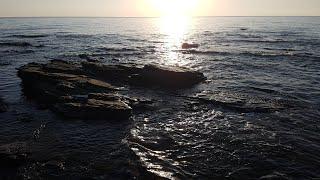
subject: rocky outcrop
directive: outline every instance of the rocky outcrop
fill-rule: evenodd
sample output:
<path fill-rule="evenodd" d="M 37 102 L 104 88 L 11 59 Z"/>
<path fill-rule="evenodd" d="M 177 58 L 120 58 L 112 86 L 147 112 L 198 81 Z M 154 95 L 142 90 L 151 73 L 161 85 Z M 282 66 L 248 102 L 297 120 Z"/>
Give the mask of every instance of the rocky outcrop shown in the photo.
<path fill-rule="evenodd" d="M 202 73 L 185 68 L 179 67 L 167 67 L 159 65 L 153 64 L 144 65 L 144 66 L 134 64 L 116 65 L 105 65 L 94 63 L 90 63 L 84 62 L 83 66 L 91 75 L 111 81 L 115 81 L 123 83 L 128 83 L 132 85 L 147 86 L 145 87 L 155 86 L 167 88 L 183 88 L 190 87 L 196 84 L 201 82 L 206 79 Z"/>
<path fill-rule="evenodd" d="M 56 112 L 68 118 L 95 119 L 99 119 L 106 118 L 112 115 L 112 118 L 122 118 L 129 119 L 131 112 L 131 107 L 130 107 L 124 103 L 116 101 L 95 101 L 97 100 L 87 98 L 88 93 L 101 92 L 115 92 L 119 90 L 118 88 L 100 80 L 88 77 L 81 67 L 75 64 L 68 63 L 64 61 L 59 61 L 55 60 L 45 64 L 31 63 L 18 69 L 18 75 L 23 81 L 24 88 L 26 95 L 34 97 L 40 102 L 45 104 Z"/>
<path fill-rule="evenodd" d="M 148 87 L 153 86 L 157 86 L 165 88 L 184 88 L 192 86 L 206 79 L 202 73 L 179 67 L 167 67 L 151 64 L 153 65 L 122 64 L 118 65 L 105 65 L 98 63 L 88 62 L 84 62 L 80 64 L 75 64 L 59 60 L 53 60 L 46 64 L 30 63 L 18 69 L 18 75 L 22 80 L 24 91 L 27 96 L 34 97 L 41 103 L 67 118 L 92 119 L 126 119 L 130 118 L 132 110 L 141 109 L 149 109 L 153 108 L 153 101 L 141 98 L 134 98 L 117 94 L 122 88 L 109 84 L 111 83 L 120 86 L 136 85 Z"/>
<path fill-rule="evenodd" d="M 11 167 L 16 167 L 24 163 L 27 159 L 28 155 L 30 152 L 28 147 L 26 143 L 24 142 L 16 142 L 14 143 L 8 144 L 0 146 L 0 166 Z"/>
<path fill-rule="evenodd" d="M 132 83 L 141 85 L 146 86 L 157 86 L 169 88 L 183 88 L 190 87 L 204 80 L 205 80 L 205 78 L 203 74 L 199 72 L 180 67 L 167 67 L 153 64 L 149 64 L 144 66 L 141 73 L 140 74 L 132 75 L 131 77 L 131 81 Z"/>

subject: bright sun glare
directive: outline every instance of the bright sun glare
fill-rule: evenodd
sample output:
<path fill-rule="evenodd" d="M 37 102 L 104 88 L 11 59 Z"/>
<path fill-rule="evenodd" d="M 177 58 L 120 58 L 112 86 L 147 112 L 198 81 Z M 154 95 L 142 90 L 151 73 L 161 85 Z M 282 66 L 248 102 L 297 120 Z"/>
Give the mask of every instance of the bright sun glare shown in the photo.
<path fill-rule="evenodd" d="M 159 20 L 159 26 L 162 33 L 166 35 L 164 41 L 166 42 L 163 47 L 165 52 L 167 52 L 163 59 L 165 64 L 172 64 L 181 63 L 178 54 L 174 50 L 181 48 L 181 43 L 187 38 L 187 34 L 191 24 L 191 17 L 196 9 L 197 3 L 198 5 L 198 0 L 149 0 L 149 1 L 153 7 L 152 9 L 156 10 L 161 17 Z"/>
<path fill-rule="evenodd" d="M 161 16 L 173 17 L 190 16 L 191 16 L 196 7 L 197 3 L 198 0 L 150 0 L 155 9 L 159 12 Z"/>

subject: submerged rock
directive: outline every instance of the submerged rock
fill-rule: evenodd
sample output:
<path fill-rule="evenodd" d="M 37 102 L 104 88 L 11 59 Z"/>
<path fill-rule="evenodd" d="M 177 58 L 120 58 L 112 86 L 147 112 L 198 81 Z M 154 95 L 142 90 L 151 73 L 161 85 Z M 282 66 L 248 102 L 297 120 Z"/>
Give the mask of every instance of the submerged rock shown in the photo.
<path fill-rule="evenodd" d="M 0 166 L 11 167 L 16 167 L 24 163 L 27 159 L 28 154 L 30 153 L 27 143 L 23 142 L 17 142 L 13 143 L 0 146 Z"/>
<path fill-rule="evenodd" d="M 188 49 L 195 48 L 199 48 L 200 45 L 199 44 L 195 44 L 183 43 L 181 47 L 183 48 L 181 49 Z"/>
<path fill-rule="evenodd" d="M 272 99 L 270 99 L 263 97 L 257 97 L 251 96 L 244 94 L 239 93 L 223 92 L 204 92 L 197 94 L 195 97 L 199 100 L 208 103 L 217 105 L 233 110 L 243 112 L 261 112 L 259 113 L 271 112 L 283 109 L 287 107 L 282 103 Z"/>

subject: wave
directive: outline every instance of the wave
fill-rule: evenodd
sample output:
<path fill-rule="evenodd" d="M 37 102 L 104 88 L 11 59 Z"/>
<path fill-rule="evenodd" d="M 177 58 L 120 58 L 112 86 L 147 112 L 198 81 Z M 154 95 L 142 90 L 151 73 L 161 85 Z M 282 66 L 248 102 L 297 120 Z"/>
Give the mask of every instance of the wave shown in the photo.
<path fill-rule="evenodd" d="M 126 40 L 134 42 L 146 42 L 149 40 L 143 39 L 133 38 L 130 38 L 126 39 Z"/>
<path fill-rule="evenodd" d="M 285 48 L 276 48 L 264 47 L 263 49 L 267 50 L 280 51 L 297 51 L 295 49 Z"/>
<path fill-rule="evenodd" d="M 49 37 L 49 35 L 44 34 L 40 34 L 36 35 L 37 34 L 33 35 L 12 35 L 7 37 L 23 38 L 38 38 Z"/>
<path fill-rule="evenodd" d="M 298 53 L 287 51 L 272 52 L 264 51 L 257 51 L 233 52 L 218 51 L 214 51 L 192 50 L 175 50 L 175 52 L 180 52 L 184 54 L 189 54 L 208 55 L 219 55 L 223 56 L 234 55 L 255 56 L 262 57 L 278 57 L 276 56 L 283 57 L 295 57 L 314 58 L 320 58 L 320 56 L 317 55 L 312 53 Z"/>
<path fill-rule="evenodd" d="M 64 34 L 62 35 L 56 35 L 57 38 L 89 38 L 93 36 L 94 35 L 82 34 Z"/>
<path fill-rule="evenodd" d="M 212 51 L 208 50 L 210 51 L 194 50 L 174 50 L 174 52 L 180 52 L 184 54 L 192 54 L 207 55 L 228 55 L 233 54 L 229 52 L 217 51 Z"/>
<path fill-rule="evenodd" d="M 258 87 L 249 86 L 251 87 L 248 87 L 254 90 L 266 93 L 273 94 L 279 94 L 281 93 L 275 90 L 271 89 L 264 88 Z"/>
<path fill-rule="evenodd" d="M 6 66 L 11 65 L 11 62 L 7 61 L 0 61 L 0 66 Z"/>
<path fill-rule="evenodd" d="M 286 110 L 297 107 L 308 107 L 308 105 L 304 102 L 299 101 L 290 97 L 282 96 L 269 96 L 271 95 L 266 96 L 262 94 L 254 94 L 247 92 L 220 91 L 216 91 L 210 92 L 211 91 L 206 91 L 201 93 L 196 94 L 193 98 L 195 98 L 201 101 L 212 104 L 221 106 L 225 108 L 241 112 L 251 112 L 262 113 L 273 112 L 282 110 Z M 280 94 L 279 92 L 269 89 L 250 87 L 252 89 L 262 92 L 270 94 Z"/>
<path fill-rule="evenodd" d="M 106 47 L 101 47 L 103 48 L 97 48 L 100 50 L 104 51 L 119 52 L 130 52 L 139 51 L 138 49 L 130 48 L 125 48 L 127 47 L 121 48 Z"/>
<path fill-rule="evenodd" d="M 27 50 L 8 50 L 2 51 L 2 53 L 13 54 L 25 54 L 34 53 L 34 51 L 29 49 L 25 49 Z"/>
<path fill-rule="evenodd" d="M 45 47 L 45 46 L 41 44 L 35 45 L 32 44 L 28 42 L 0 42 L 0 48 L 1 46 L 6 47 L 19 47 L 23 48 L 34 47 L 38 48 Z"/>
<path fill-rule="evenodd" d="M 268 39 L 270 40 L 266 39 L 236 39 L 232 40 L 229 41 L 233 42 L 237 42 L 250 43 L 290 43 L 292 42 L 287 40 L 281 39 Z"/>
<path fill-rule="evenodd" d="M 0 46 L 7 46 L 22 47 L 29 47 L 34 46 L 30 43 L 26 42 L 0 42 Z"/>
<path fill-rule="evenodd" d="M 320 56 L 314 55 L 316 54 L 308 53 L 303 53 L 287 52 L 289 51 L 283 52 L 267 52 L 262 51 L 258 52 L 244 52 L 239 54 L 244 55 L 254 56 L 267 57 L 293 57 L 310 58 L 320 58 Z"/>

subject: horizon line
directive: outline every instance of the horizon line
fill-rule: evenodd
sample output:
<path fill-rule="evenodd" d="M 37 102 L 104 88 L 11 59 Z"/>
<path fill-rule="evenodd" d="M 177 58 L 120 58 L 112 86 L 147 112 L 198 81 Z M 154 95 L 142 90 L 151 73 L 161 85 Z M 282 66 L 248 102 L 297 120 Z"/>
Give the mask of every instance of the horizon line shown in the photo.
<path fill-rule="evenodd" d="M 0 16 L 0 18 L 160 18 L 163 16 Z M 193 18 L 200 18 L 219 17 L 320 17 L 320 15 L 265 15 L 249 16 L 245 15 L 235 16 L 231 16 L 227 15 L 225 16 L 221 15 L 223 16 L 190 16 Z"/>

